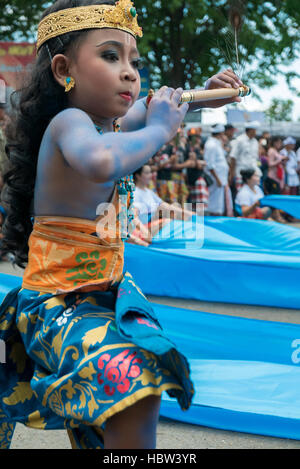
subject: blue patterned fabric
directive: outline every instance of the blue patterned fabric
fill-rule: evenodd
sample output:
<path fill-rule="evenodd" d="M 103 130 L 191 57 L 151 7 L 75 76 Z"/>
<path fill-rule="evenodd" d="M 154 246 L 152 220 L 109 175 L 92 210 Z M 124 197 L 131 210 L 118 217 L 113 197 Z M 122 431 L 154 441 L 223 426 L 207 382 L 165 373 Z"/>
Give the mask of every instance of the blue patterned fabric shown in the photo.
<path fill-rule="evenodd" d="M 6 363 L 0 365 L 0 448 L 9 448 L 15 423 L 20 422 L 31 427 L 43 429 L 67 429 L 73 448 L 102 448 L 106 420 L 113 415 L 149 395 L 160 395 L 166 390 L 170 397 L 175 397 L 184 411 L 190 407 L 194 391 L 188 362 L 164 333 L 150 304 L 127 272 L 118 286 L 106 292 L 72 293 L 57 295 L 16 288 L 6 296 L 0 308 L 0 340 L 4 341 L 6 349 Z"/>

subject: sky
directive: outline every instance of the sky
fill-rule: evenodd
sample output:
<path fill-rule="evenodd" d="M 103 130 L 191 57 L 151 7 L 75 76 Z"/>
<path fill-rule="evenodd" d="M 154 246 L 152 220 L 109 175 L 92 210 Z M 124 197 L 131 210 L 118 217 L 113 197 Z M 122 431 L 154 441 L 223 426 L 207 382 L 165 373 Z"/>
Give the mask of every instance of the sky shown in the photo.
<path fill-rule="evenodd" d="M 293 120 L 298 121 L 300 117 L 300 97 L 295 96 L 289 89 L 285 79 L 286 78 L 279 76 L 277 85 L 269 89 L 263 89 L 255 87 L 255 84 L 245 83 L 252 88 L 259 94 L 262 99 L 262 102 L 250 96 L 246 98 L 243 98 L 242 103 L 237 105 L 237 109 L 241 109 L 249 111 L 263 111 L 269 107 L 273 98 L 278 98 L 286 100 L 291 98 L 294 102 Z M 202 124 L 226 123 L 226 115 L 224 111 L 225 107 L 217 110 L 207 110 L 202 113 Z M 296 60 L 291 68 L 292 69 L 296 69 L 300 70 L 300 60 Z M 300 91 L 300 80 L 295 80 L 293 83 Z"/>

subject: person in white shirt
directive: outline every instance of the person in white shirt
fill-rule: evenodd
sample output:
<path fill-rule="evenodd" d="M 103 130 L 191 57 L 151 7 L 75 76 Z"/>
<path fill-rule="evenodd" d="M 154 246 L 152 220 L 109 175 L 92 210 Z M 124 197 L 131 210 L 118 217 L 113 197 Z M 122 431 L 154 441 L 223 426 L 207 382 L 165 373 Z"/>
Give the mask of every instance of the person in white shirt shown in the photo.
<path fill-rule="evenodd" d="M 252 168 L 257 171 L 261 178 L 262 174 L 260 169 L 259 150 L 259 143 L 256 137 L 257 130 L 259 127 L 259 122 L 253 121 L 255 122 L 250 122 L 245 125 L 245 132 L 236 138 L 230 155 L 230 173 L 229 180 L 231 187 L 233 182 L 237 192 L 241 188 L 242 184 L 241 170 Z"/>
<path fill-rule="evenodd" d="M 289 195 L 299 195 L 299 189 L 300 181 L 298 172 L 299 165 L 295 151 L 296 140 L 292 137 L 287 137 L 283 142 L 284 147 L 280 152 L 282 156 L 288 157 L 285 168 L 286 172 L 287 179 L 287 183 Z"/>
<path fill-rule="evenodd" d="M 261 219 L 268 219 L 272 213 L 272 209 L 268 207 L 260 207 L 260 199 L 264 198 L 264 194 L 259 186 L 260 178 L 260 174 L 254 168 L 249 168 L 241 171 L 242 181 L 243 179 L 244 184 L 240 190 L 239 190 L 235 200 L 236 205 L 241 211 L 242 216 L 246 218 Z"/>
<path fill-rule="evenodd" d="M 184 209 L 174 204 L 169 204 L 163 201 L 154 191 L 149 188 L 152 178 L 152 172 L 149 165 L 144 165 L 143 167 L 134 172 L 135 185 L 134 200 L 133 206 L 135 211 L 135 217 L 134 221 L 135 229 L 131 234 L 129 242 L 146 246 L 150 244 L 154 235 L 167 223 L 173 218 L 181 220 L 188 220 L 194 213 Z"/>
<path fill-rule="evenodd" d="M 225 188 L 228 188 L 228 183 L 229 167 L 226 158 L 226 153 L 224 149 L 222 141 L 225 129 L 223 125 L 218 124 L 212 127 L 211 131 L 212 135 L 206 142 L 204 148 L 204 159 L 207 164 L 207 169 L 211 174 L 213 178 L 213 183 L 209 188 L 209 192 L 208 211 L 210 215 L 219 216 L 224 215 L 226 210 L 225 195 L 226 195 Z"/>

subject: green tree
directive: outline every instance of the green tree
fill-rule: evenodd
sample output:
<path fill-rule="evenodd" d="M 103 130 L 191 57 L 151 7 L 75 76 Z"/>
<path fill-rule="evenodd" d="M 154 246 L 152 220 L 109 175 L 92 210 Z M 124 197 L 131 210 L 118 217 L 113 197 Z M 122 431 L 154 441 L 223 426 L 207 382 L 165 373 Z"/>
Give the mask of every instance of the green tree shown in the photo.
<path fill-rule="evenodd" d="M 36 35 L 37 27 L 42 11 L 53 2 L 37 0 L 12 0 L 8 3 L 4 4 L 4 0 L 2 0 L 3 5 L 1 5 L 0 26 L 0 40 L 22 40 L 26 39 L 34 41 Z"/>
<path fill-rule="evenodd" d="M 241 9 L 243 16 L 243 23 L 239 36 L 240 61 L 245 64 L 244 81 L 252 87 L 269 87 L 275 84 L 279 74 L 284 75 L 292 89 L 292 79 L 298 75 L 296 71 L 286 72 L 286 68 L 298 57 L 300 50 L 300 11 L 299 0 L 174 0 L 134 0 L 139 13 L 139 22 L 144 30 L 144 36 L 139 42 L 139 49 L 150 69 L 153 88 L 163 84 L 193 88 L 203 84 L 207 79 L 225 66 L 236 66 L 235 55 L 234 37 L 228 21 L 230 9 L 234 5 Z M 33 40 L 41 11 L 50 3 L 39 0 L 13 0 L 3 8 L 0 20 L 0 40 L 27 38 Z M 236 70 L 241 73 L 240 66 Z"/>
<path fill-rule="evenodd" d="M 273 98 L 273 99 L 270 106 L 265 112 L 266 116 L 268 117 L 270 121 L 292 121 L 292 119 L 294 104 L 292 100 L 284 100 L 276 98 Z"/>

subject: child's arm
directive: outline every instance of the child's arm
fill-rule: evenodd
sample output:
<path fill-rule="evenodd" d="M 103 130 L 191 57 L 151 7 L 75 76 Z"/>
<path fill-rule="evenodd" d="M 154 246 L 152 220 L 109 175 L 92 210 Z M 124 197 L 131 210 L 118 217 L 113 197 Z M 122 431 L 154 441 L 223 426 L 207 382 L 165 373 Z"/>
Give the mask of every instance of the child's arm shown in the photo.
<path fill-rule="evenodd" d="M 145 126 L 147 112 L 146 103 L 147 98 L 142 98 L 133 105 L 124 117 L 120 119 L 121 130 L 125 132 L 139 130 Z M 236 88 L 242 85 L 242 83 L 232 70 L 226 70 L 215 75 L 208 80 L 205 89 L 212 89 L 230 87 Z M 195 111 L 205 107 L 212 108 L 220 107 L 228 104 L 241 101 L 241 98 L 232 98 L 228 99 L 221 99 L 212 101 L 189 103 L 189 111 Z"/>
<path fill-rule="evenodd" d="M 147 112 L 146 103 L 147 98 L 142 98 L 135 102 L 135 103 L 130 109 L 127 113 L 125 117 L 119 119 L 120 124 L 122 132 L 126 132 L 138 130 L 144 128 L 146 123 L 146 116 Z"/>
<path fill-rule="evenodd" d="M 91 181 L 101 183 L 116 180 L 135 171 L 146 163 L 161 147 L 175 136 L 178 128 L 183 120 L 188 108 L 187 104 L 179 105 L 182 89 L 175 90 L 161 89 L 154 96 L 148 110 L 145 128 L 132 132 L 110 133 L 99 135 L 90 117 L 80 109 L 69 108 L 57 115 L 50 124 L 50 128 L 52 139 L 57 145 L 69 165 Z"/>

